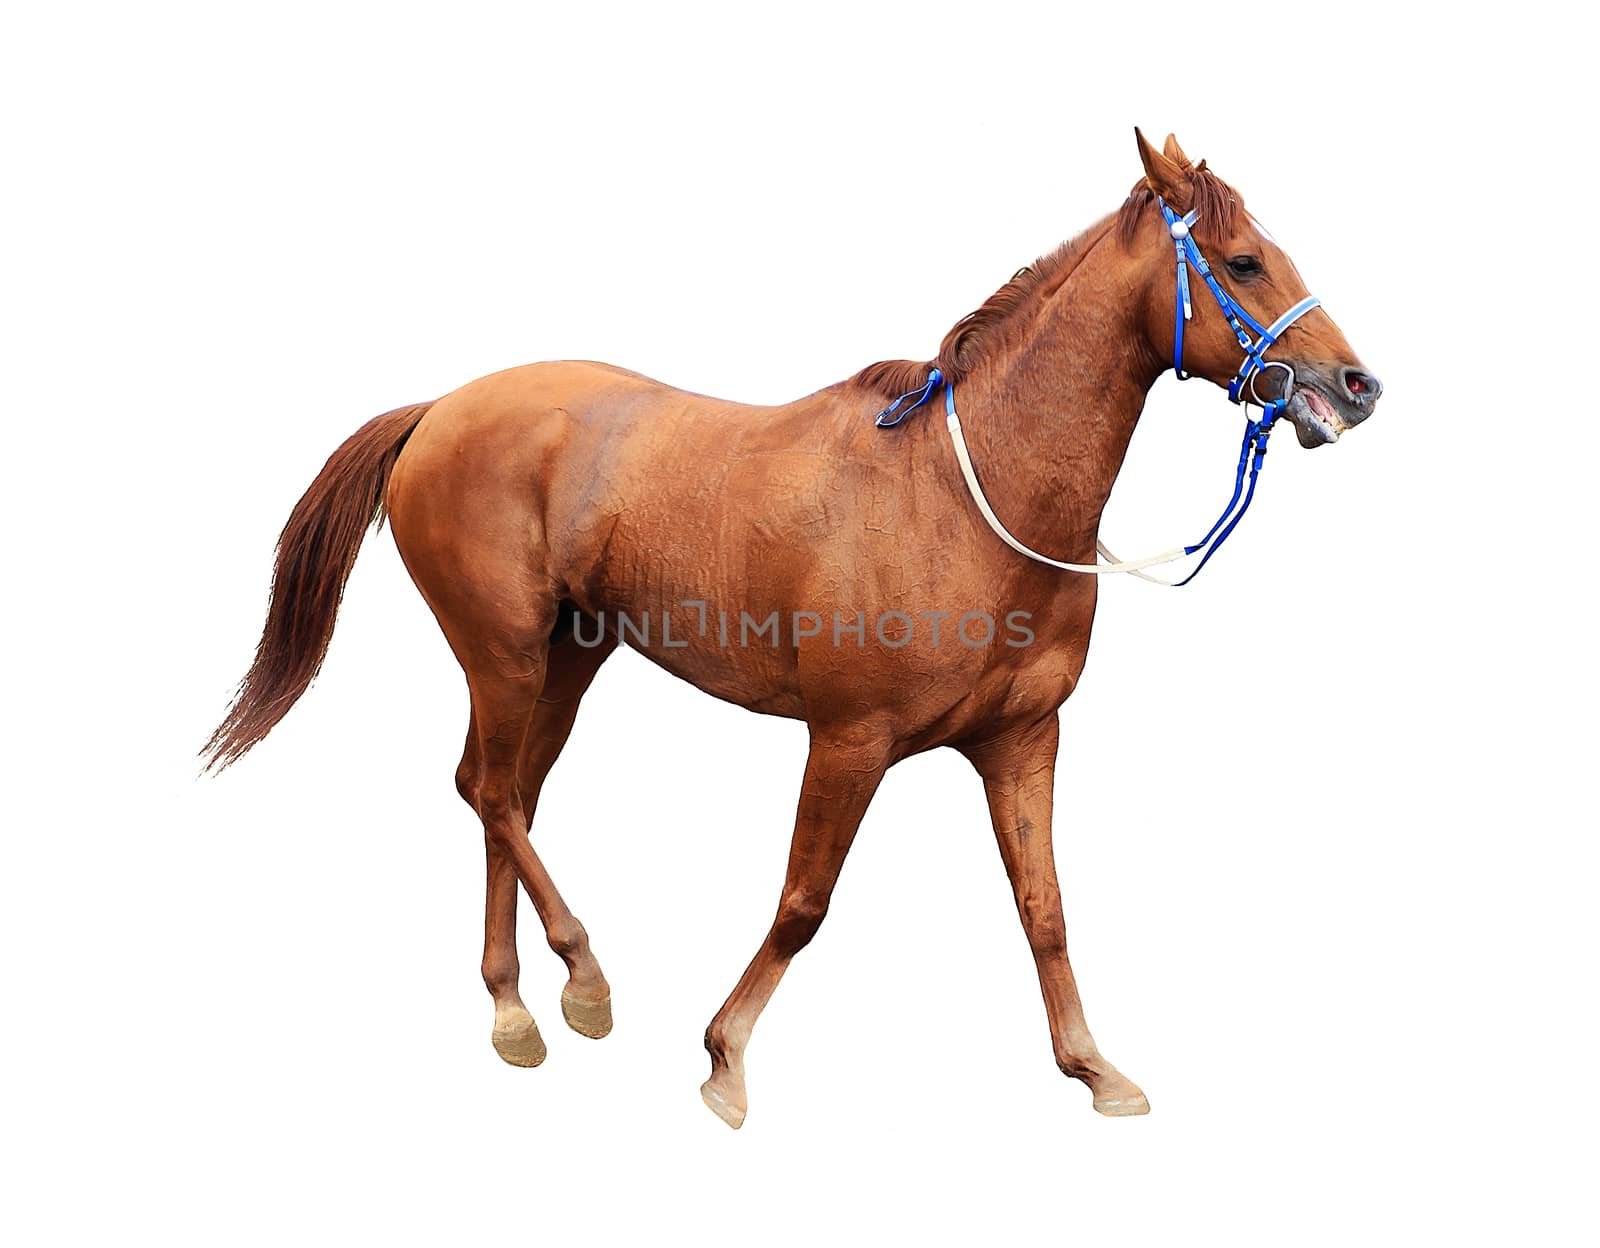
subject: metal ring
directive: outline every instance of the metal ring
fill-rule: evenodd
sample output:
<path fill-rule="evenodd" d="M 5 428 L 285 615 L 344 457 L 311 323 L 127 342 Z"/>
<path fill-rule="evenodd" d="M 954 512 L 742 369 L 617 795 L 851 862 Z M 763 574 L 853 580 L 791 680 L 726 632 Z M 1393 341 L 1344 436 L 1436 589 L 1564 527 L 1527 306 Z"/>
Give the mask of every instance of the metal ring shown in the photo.
<path fill-rule="evenodd" d="M 1268 401 L 1262 399 L 1256 389 L 1256 382 L 1266 369 L 1273 368 L 1283 369 L 1288 375 L 1288 380 L 1281 400 L 1286 403 L 1292 398 L 1296 381 L 1295 370 L 1289 365 L 1280 361 L 1259 360 L 1257 369 L 1253 370 L 1249 378 L 1249 388 L 1250 396 L 1257 406 L 1265 409 Z"/>

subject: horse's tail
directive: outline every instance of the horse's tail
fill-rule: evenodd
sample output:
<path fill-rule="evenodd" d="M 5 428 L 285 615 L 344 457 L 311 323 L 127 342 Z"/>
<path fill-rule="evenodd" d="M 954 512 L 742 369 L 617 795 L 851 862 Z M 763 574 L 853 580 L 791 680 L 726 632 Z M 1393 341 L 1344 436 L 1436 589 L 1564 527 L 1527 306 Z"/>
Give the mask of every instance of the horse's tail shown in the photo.
<path fill-rule="evenodd" d="M 388 412 L 367 423 L 334 452 L 292 512 L 277 543 L 269 609 L 254 661 L 238 687 L 227 714 L 202 751 L 208 769 L 221 770 L 244 755 L 282 719 L 315 678 L 331 641 L 340 600 L 367 529 L 384 517 L 386 485 L 403 446 L 432 404 L 421 404 Z"/>

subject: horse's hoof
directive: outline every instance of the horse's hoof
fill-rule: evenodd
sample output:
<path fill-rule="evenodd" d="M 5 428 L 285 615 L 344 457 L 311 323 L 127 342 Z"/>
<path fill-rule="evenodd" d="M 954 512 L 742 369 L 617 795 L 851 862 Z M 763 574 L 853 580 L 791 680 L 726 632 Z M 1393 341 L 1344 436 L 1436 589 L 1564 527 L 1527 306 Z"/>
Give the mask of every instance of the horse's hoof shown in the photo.
<path fill-rule="evenodd" d="M 1058 1058 L 1058 1065 L 1063 1073 L 1080 1080 L 1089 1086 L 1093 1096 L 1093 1108 L 1102 1115 L 1116 1117 L 1145 1115 L 1150 1112 L 1149 1103 L 1140 1087 L 1094 1053 L 1090 1059 Z"/>
<path fill-rule="evenodd" d="M 733 1129 L 740 1129 L 745 1119 L 747 1111 L 743 1106 L 732 1103 L 722 1092 L 713 1086 L 713 1080 L 709 1080 L 701 1086 L 701 1096 L 708 1108 Z"/>
<path fill-rule="evenodd" d="M 492 1034 L 492 1042 L 499 1056 L 508 1064 L 526 1068 L 538 1067 L 547 1057 L 547 1049 L 534 1019 L 524 1011 L 500 1021 L 496 1022 Z"/>
<path fill-rule="evenodd" d="M 1150 1105 L 1144 1094 L 1136 1088 L 1113 1095 L 1101 1095 L 1094 1097 L 1093 1108 L 1102 1115 L 1115 1117 L 1122 1116 L 1138 1116 L 1150 1113 Z"/>
<path fill-rule="evenodd" d="M 561 1000 L 563 1014 L 568 1026 L 580 1034 L 593 1039 L 603 1038 L 611 1032 L 613 1025 L 610 997 L 606 996 L 597 1001 L 587 1001 L 573 995 L 569 988 L 563 988 Z"/>

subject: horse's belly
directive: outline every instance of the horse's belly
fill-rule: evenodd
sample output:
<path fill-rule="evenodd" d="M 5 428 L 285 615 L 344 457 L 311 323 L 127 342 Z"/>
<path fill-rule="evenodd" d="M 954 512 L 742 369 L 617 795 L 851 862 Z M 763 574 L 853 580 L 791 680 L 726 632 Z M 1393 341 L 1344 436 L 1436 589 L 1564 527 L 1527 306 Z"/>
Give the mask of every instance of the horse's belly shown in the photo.
<path fill-rule="evenodd" d="M 779 613 L 730 609 L 697 594 L 705 591 L 686 588 L 664 594 L 608 595 L 583 607 L 592 619 L 579 622 L 579 640 L 603 632 L 634 648 L 659 666 L 712 695 L 759 712 L 797 718 L 806 717 L 795 657 L 775 622 Z"/>

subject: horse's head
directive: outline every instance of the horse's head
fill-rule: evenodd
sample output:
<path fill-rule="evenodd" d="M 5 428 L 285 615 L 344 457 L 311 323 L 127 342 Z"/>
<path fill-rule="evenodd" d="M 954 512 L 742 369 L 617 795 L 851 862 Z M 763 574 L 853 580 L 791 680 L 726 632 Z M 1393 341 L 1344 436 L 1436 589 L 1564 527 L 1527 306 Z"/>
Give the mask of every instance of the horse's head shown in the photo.
<path fill-rule="evenodd" d="M 1135 129 L 1144 172 L 1123 210 L 1119 229 L 1125 246 L 1137 255 L 1151 350 L 1185 372 L 1229 388 L 1231 397 L 1258 402 L 1288 399 L 1284 414 L 1294 423 L 1300 443 L 1307 448 L 1335 441 L 1339 434 L 1369 417 L 1383 389 L 1377 377 L 1364 368 L 1337 325 L 1319 305 L 1303 310 L 1309 294 L 1292 261 L 1271 236 L 1244 211 L 1242 197 L 1200 162 L 1191 164 L 1172 135 L 1159 152 Z M 1191 316 L 1182 318 L 1185 284 Z"/>

